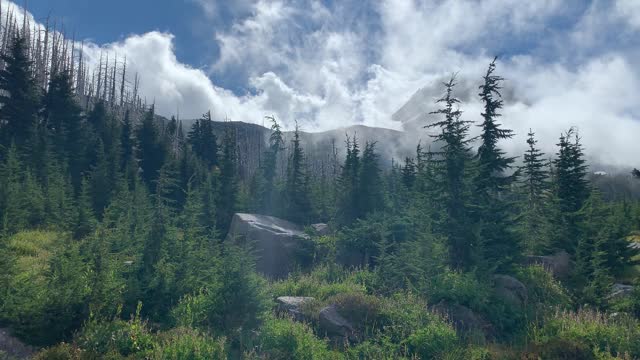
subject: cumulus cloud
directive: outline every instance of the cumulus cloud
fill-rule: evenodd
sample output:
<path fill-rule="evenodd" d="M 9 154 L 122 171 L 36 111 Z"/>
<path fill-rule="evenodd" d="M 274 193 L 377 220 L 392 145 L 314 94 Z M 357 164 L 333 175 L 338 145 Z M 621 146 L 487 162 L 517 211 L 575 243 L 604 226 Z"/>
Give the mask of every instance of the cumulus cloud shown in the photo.
<path fill-rule="evenodd" d="M 498 70 L 506 79 L 504 93 L 506 102 L 502 121 L 519 135 L 505 146 L 513 153 L 521 152 L 529 127 L 537 132 L 546 151 L 552 154 L 557 137 L 572 125 L 579 129 L 589 155 L 599 161 L 616 164 L 630 164 L 640 150 L 640 143 L 632 138 L 639 133 L 640 110 L 634 98 L 640 89 L 639 59 L 640 51 L 640 7 L 635 0 L 604 1 L 600 0 L 545 0 L 525 2 L 518 0 L 382 0 L 377 2 L 302 0 L 244 0 L 232 2 L 217 0 L 188 0 L 200 5 L 212 25 L 212 41 L 216 42 L 220 54 L 208 69 L 195 69 L 176 60 L 172 34 L 154 32 L 130 36 L 119 42 L 89 46 L 88 53 L 96 62 L 101 50 L 127 57 L 132 70 L 141 75 L 141 91 L 149 102 L 155 100 L 159 114 L 170 115 L 180 109 L 182 117 L 195 117 L 211 108 L 216 117 L 260 123 L 265 115 L 276 115 L 288 129 L 298 119 L 305 130 L 326 130 L 352 124 L 361 124 L 399 129 L 407 123 L 428 121 L 426 114 L 441 91 L 441 81 L 454 73 L 458 73 L 458 96 L 464 100 L 463 109 L 468 120 L 479 120 L 480 105 L 477 96 L 477 86 L 493 55 L 500 55 Z M 234 83 L 233 91 L 215 84 Z"/>

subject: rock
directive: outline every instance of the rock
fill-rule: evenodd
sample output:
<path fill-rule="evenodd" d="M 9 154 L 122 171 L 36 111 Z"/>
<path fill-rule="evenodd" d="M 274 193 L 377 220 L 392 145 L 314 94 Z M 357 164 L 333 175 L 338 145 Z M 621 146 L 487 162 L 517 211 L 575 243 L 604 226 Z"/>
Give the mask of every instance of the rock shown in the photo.
<path fill-rule="evenodd" d="M 630 296 L 634 289 L 634 287 L 630 285 L 628 285 L 616 283 L 612 287 L 611 293 L 609 294 L 608 299 L 615 299 Z"/>
<path fill-rule="evenodd" d="M 469 333 L 474 331 L 482 333 L 485 336 L 489 336 L 492 332 L 492 328 L 490 323 L 467 307 L 457 304 L 452 304 L 442 301 L 431 308 L 432 312 L 439 314 L 449 320 L 457 332 L 464 333 Z"/>
<path fill-rule="evenodd" d="M 267 276 L 279 278 L 285 276 L 299 264 L 311 261 L 313 253 L 309 236 L 303 232 L 302 227 L 288 221 L 274 217 L 254 214 L 236 213 L 233 218 L 227 236 L 227 240 L 249 245 L 254 251 L 257 257 L 256 266 L 257 270 Z"/>
<path fill-rule="evenodd" d="M 571 269 L 570 264 L 570 259 L 569 254 L 565 251 L 561 251 L 551 256 L 527 256 L 525 260 L 525 265 L 532 265 L 534 264 L 541 265 L 553 274 L 553 276 L 559 279 L 566 279 L 568 276 Z"/>
<path fill-rule="evenodd" d="M 35 350 L 34 348 L 21 342 L 20 340 L 12 336 L 11 335 L 8 329 L 0 328 L 0 359 L 4 354 L 9 359 L 27 359 L 31 358 Z"/>
<path fill-rule="evenodd" d="M 494 275 L 493 277 L 495 294 L 507 303 L 517 307 L 521 307 L 525 305 L 528 297 L 527 289 L 525 285 L 514 277 L 507 275 Z"/>
<path fill-rule="evenodd" d="M 304 304 L 316 300 L 312 297 L 301 297 L 287 296 L 277 297 L 276 301 L 278 305 L 277 307 L 277 311 L 282 314 L 287 314 L 291 316 L 298 321 L 304 321 L 305 317 L 303 313 L 301 308 Z"/>
<path fill-rule="evenodd" d="M 632 242 L 627 246 L 630 248 L 636 250 L 640 250 L 640 242 Z"/>
<path fill-rule="evenodd" d="M 335 305 L 331 305 L 322 309 L 319 314 L 319 325 L 322 330 L 324 330 L 329 337 L 333 337 L 338 336 L 343 338 L 352 339 L 355 337 L 354 327 L 343 317 L 339 314 Z"/>
<path fill-rule="evenodd" d="M 325 236 L 330 234 L 330 229 L 328 225 L 324 223 L 318 223 L 316 224 L 312 224 L 311 226 L 314 230 L 317 235 L 320 236 Z"/>

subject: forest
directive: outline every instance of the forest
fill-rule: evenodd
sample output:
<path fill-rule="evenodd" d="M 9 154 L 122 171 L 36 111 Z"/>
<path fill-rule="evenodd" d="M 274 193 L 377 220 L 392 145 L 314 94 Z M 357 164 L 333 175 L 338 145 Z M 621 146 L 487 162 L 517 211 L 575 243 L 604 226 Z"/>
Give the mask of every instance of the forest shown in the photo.
<path fill-rule="evenodd" d="M 163 119 L 133 91 L 128 92 L 112 67 L 93 75 L 67 58 L 67 43 L 36 39 L 18 25 L 4 32 L 0 71 L 0 327 L 21 343 L 20 348 L 0 348 L 1 359 L 640 359 L 640 231 L 640 202 L 632 197 L 605 197 L 593 182 L 578 129 L 570 128 L 559 135 L 555 153 L 545 154 L 538 147 L 534 128 L 528 133 L 527 152 L 515 156 L 500 147 L 515 134 L 500 123 L 503 80 L 495 59 L 478 78 L 478 96 L 484 105 L 481 114 L 463 113 L 464 105 L 456 96 L 456 77 L 442 84 L 442 95 L 423 129 L 433 145 L 416 144 L 415 154 L 386 168 L 381 164 L 376 141 L 360 141 L 356 134 L 346 134 L 345 153 L 335 157 L 337 167 L 312 170 L 297 127 L 291 138 L 286 138 L 276 118 L 268 118 L 271 128 L 254 170 L 243 172 L 235 123 L 214 121 L 208 111 L 187 129 L 176 119 Z M 298 229 L 284 273 L 261 272 L 259 244 L 234 236 L 234 225 L 248 214 Z M 480 136 L 471 136 L 472 127 L 480 128 Z"/>

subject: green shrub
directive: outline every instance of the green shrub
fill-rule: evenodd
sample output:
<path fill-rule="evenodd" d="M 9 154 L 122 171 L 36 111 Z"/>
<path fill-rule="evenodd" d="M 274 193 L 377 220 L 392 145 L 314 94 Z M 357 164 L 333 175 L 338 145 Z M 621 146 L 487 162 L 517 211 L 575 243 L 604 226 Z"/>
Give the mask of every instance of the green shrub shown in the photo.
<path fill-rule="evenodd" d="M 427 359 L 442 358 L 444 355 L 453 353 L 459 350 L 460 345 L 454 329 L 448 323 L 433 321 L 426 326 L 418 330 L 409 337 L 406 342 L 410 349 L 410 353 L 416 355 L 422 359 Z"/>
<path fill-rule="evenodd" d="M 7 288 L 2 293 L 0 319 L 13 329 L 14 334 L 29 343 L 40 345 L 51 345 L 58 341 L 69 338 L 73 332 L 81 326 L 88 312 L 86 301 L 89 291 L 87 268 L 80 255 L 79 245 L 71 240 L 68 235 L 55 232 L 29 231 L 16 234 L 8 239 L 8 250 L 16 256 L 9 276 L 6 280 Z"/>
<path fill-rule="evenodd" d="M 550 310 L 559 308 L 566 309 L 571 305 L 571 299 L 566 290 L 559 281 L 555 280 L 550 272 L 546 270 L 541 265 L 534 265 L 521 268 L 518 271 L 516 277 L 527 287 L 529 308 L 536 314 L 541 315 Z"/>
<path fill-rule="evenodd" d="M 82 359 L 82 350 L 76 346 L 71 344 L 65 343 L 60 343 L 56 345 L 42 350 L 36 354 L 33 358 L 33 360 L 78 360 Z"/>
<path fill-rule="evenodd" d="M 264 359 L 277 360 L 306 360 L 341 359 L 341 354 L 329 350 L 327 342 L 316 338 L 309 326 L 305 324 L 294 322 L 288 319 L 269 318 L 263 325 L 260 330 L 259 339 L 259 348 L 258 352 Z"/>
<path fill-rule="evenodd" d="M 90 319 L 76 338 L 76 344 L 84 351 L 88 354 L 97 358 L 102 358 L 116 355 L 126 357 L 135 355 L 136 359 L 151 355 L 156 345 L 154 337 L 150 332 L 146 323 L 140 319 L 141 304 L 139 304 L 135 315 L 130 321 L 125 321 L 118 319 L 114 319 L 110 321 L 102 321 L 95 319 Z"/>
<path fill-rule="evenodd" d="M 195 294 L 183 297 L 179 303 L 172 311 L 172 317 L 177 324 L 182 326 L 202 328 L 217 335 L 225 335 L 233 340 L 237 339 L 241 332 L 245 334 L 258 327 L 271 306 L 265 280 L 256 274 L 247 254 L 235 247 L 229 246 L 225 250 L 218 276 L 216 280 L 206 288 Z"/>
<path fill-rule="evenodd" d="M 286 279 L 271 283 L 271 291 L 275 297 L 282 296 L 304 296 L 313 297 L 319 301 L 324 301 L 330 297 L 338 294 L 353 293 L 366 293 L 367 289 L 367 283 L 370 279 L 370 274 L 366 271 L 348 271 L 336 266 L 325 265 L 318 267 L 308 274 L 293 274 Z"/>
<path fill-rule="evenodd" d="M 633 358 L 640 358 L 640 325 L 637 320 L 629 317 L 623 317 L 613 318 L 609 315 L 589 310 L 581 310 L 577 312 L 559 312 L 545 322 L 541 329 L 533 329 L 531 336 L 536 344 L 545 344 L 552 340 L 560 339 L 569 342 L 586 346 L 595 351 L 605 352 L 615 356 L 627 353 Z"/>
<path fill-rule="evenodd" d="M 163 360 L 193 360 L 226 359 L 226 354 L 224 344 L 224 339 L 216 340 L 196 330 L 188 328 L 177 328 L 169 331 L 169 332 L 158 335 L 158 344 L 153 357 L 154 359 Z"/>
<path fill-rule="evenodd" d="M 491 293 L 491 287 L 488 283 L 480 281 L 473 272 L 460 272 L 446 269 L 446 270 L 434 277 L 430 283 L 427 291 L 429 302 L 434 304 L 444 300 L 445 302 L 455 303 L 466 306 L 474 310 L 484 310 L 487 306 L 488 300 Z"/>

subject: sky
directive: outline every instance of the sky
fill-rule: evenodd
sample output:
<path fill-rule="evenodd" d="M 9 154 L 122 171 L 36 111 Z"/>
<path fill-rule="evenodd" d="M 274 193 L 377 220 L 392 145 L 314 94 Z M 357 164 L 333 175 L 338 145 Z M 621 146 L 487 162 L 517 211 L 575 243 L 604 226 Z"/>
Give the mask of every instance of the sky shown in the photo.
<path fill-rule="evenodd" d="M 131 70 L 139 72 L 142 92 L 162 116 L 179 113 L 182 118 L 194 118 L 210 109 L 215 119 L 229 119 L 261 124 L 265 115 L 275 115 L 289 130 L 297 119 L 305 131 L 319 131 L 355 124 L 401 129 L 408 122 L 430 122 L 427 114 L 442 91 L 442 81 L 456 73 L 458 81 L 456 95 L 463 100 L 461 107 L 467 120 L 479 121 L 481 108 L 477 88 L 490 61 L 498 55 L 498 74 L 505 78 L 503 93 L 505 104 L 501 121 L 518 135 L 504 147 L 513 152 L 522 151 L 529 128 L 537 133 L 542 147 L 550 153 L 560 134 L 575 125 L 590 156 L 609 164 L 630 165 L 640 152 L 640 101 L 640 0 L 375 0 L 234 0 L 28 0 L 27 7 L 37 21 L 44 22 L 47 17 L 63 23 L 66 31 L 85 41 L 85 52 L 95 65 L 101 53 L 126 57 Z"/>

